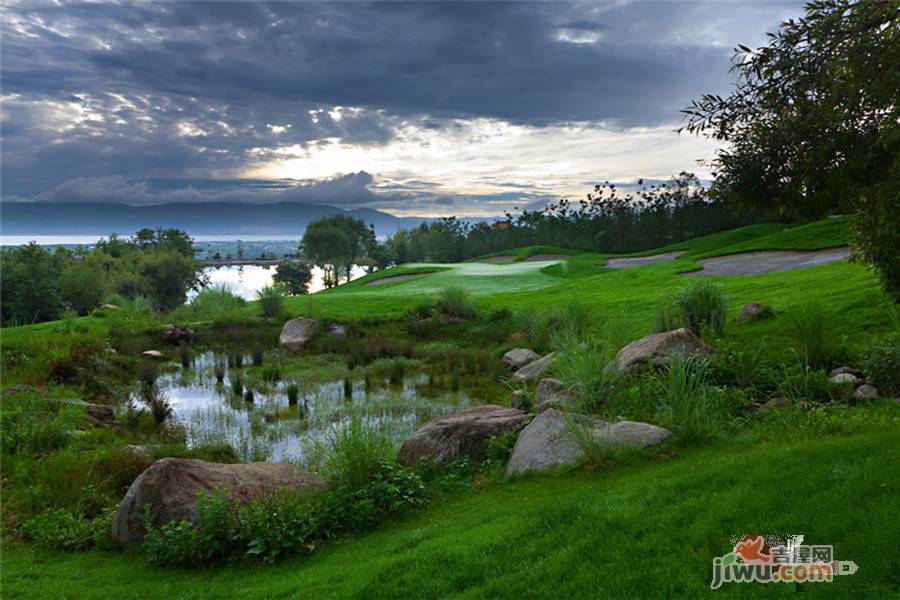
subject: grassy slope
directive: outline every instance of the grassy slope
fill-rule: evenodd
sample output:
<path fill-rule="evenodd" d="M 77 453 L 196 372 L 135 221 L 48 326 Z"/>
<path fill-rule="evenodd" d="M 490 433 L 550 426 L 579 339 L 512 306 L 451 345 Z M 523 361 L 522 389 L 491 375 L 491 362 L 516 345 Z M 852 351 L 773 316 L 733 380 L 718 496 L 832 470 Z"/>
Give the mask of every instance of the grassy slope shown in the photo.
<path fill-rule="evenodd" d="M 292 559 L 274 566 L 239 565 L 194 572 L 149 567 L 133 554 L 49 554 L 8 543 L 0 557 L 4 598 L 240 598 L 309 597 L 372 598 L 411 597 L 517 598 L 604 597 L 696 597 L 708 595 L 712 557 L 727 552 L 729 537 L 747 533 L 803 533 L 808 543 L 834 544 L 836 559 L 856 561 L 860 568 L 857 574 L 838 578 L 832 583 L 803 584 L 804 595 L 838 597 L 887 597 L 897 592 L 899 582 L 892 548 L 897 536 L 897 465 L 897 430 L 793 444 L 739 445 L 675 451 L 646 463 L 619 467 L 611 471 L 518 480 L 463 494 L 369 535 L 319 549 L 312 556 Z M 784 596 L 800 591 L 794 585 L 728 584 L 716 593 L 721 596 Z"/>

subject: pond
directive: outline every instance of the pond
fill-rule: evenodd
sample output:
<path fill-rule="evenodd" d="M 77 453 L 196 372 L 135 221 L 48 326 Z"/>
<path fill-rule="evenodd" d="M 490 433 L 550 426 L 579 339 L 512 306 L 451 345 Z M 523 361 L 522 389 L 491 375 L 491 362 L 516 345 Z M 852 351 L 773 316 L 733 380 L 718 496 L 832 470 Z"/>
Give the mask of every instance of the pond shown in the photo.
<path fill-rule="evenodd" d="M 304 384 L 302 377 L 285 377 L 284 381 L 265 383 L 253 379 L 253 402 L 248 402 L 233 390 L 233 379 L 248 380 L 246 368 L 227 366 L 226 356 L 207 352 L 194 357 L 192 368 L 176 368 L 157 376 L 155 387 L 159 396 L 172 407 L 171 422 L 185 431 L 188 447 L 206 444 L 227 443 L 235 449 L 243 462 L 262 461 L 308 465 L 320 456 L 320 447 L 332 434 L 355 418 L 386 432 L 398 444 L 425 422 L 468 406 L 471 399 L 463 392 L 442 392 L 433 397 L 425 397 L 416 390 L 429 380 L 424 374 L 404 376 L 402 384 L 391 385 L 386 378 L 360 376 L 343 380 Z M 299 399 L 296 405 L 290 405 L 286 387 L 292 383 L 299 386 Z M 131 398 L 136 406 L 142 406 L 142 386 L 137 383 Z M 225 371 L 221 382 L 216 377 L 216 364 Z M 243 356 L 242 363 L 250 365 L 250 356 Z"/>
<path fill-rule="evenodd" d="M 211 285 L 225 285 L 234 293 L 247 300 L 255 300 L 257 291 L 268 285 L 272 284 L 276 266 L 242 265 L 228 265 L 230 266 L 208 267 L 203 269 L 203 273 L 208 279 Z M 314 267 L 312 271 L 312 279 L 309 286 L 309 292 L 314 293 L 325 289 L 324 282 L 324 272 L 318 267 Z M 354 266 L 351 271 L 351 280 L 361 277 L 367 273 L 365 267 Z M 191 298 L 195 293 L 190 294 Z"/>

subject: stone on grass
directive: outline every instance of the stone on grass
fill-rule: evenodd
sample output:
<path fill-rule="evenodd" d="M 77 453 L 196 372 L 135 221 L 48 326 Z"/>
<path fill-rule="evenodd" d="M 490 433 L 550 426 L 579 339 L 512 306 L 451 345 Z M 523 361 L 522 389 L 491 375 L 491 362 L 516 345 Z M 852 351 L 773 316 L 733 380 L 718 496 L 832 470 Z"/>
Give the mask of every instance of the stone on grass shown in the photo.
<path fill-rule="evenodd" d="M 147 350 L 142 352 L 142 356 L 147 358 L 158 359 L 164 359 L 164 354 L 157 350 Z"/>
<path fill-rule="evenodd" d="M 287 489 L 310 495 L 328 489 L 328 483 L 323 477 L 286 464 L 253 463 L 249 464 L 222 464 L 190 459 L 166 458 L 156 462 L 148 468 L 133 482 L 114 515 L 110 532 L 113 537 L 123 544 L 141 540 L 145 532 L 143 526 L 144 506 L 149 504 L 153 524 L 158 526 L 171 521 L 194 521 L 197 517 L 197 499 L 199 491 L 226 490 L 234 499 L 245 500 Z"/>
<path fill-rule="evenodd" d="M 327 329 L 327 333 L 335 337 L 346 337 L 347 334 L 347 330 L 345 326 L 341 324 L 332 322 L 328 324 Z"/>
<path fill-rule="evenodd" d="M 503 362 L 512 368 L 518 369 L 540 358 L 540 356 L 532 350 L 527 348 L 515 348 L 505 353 L 502 358 Z"/>
<path fill-rule="evenodd" d="M 510 378 L 516 382 L 523 382 L 536 380 L 543 374 L 553 361 L 555 354 L 551 353 L 543 357 L 529 363 L 517 370 Z"/>
<path fill-rule="evenodd" d="M 580 399 L 580 393 L 574 386 L 570 387 L 566 387 L 561 381 L 551 378 L 545 378 L 540 380 L 536 388 L 534 399 L 534 406 L 535 412 L 540 412 L 552 408 L 563 410 L 572 410 Z"/>
<path fill-rule="evenodd" d="M 737 323 L 742 323 L 759 319 L 762 319 L 771 316 L 773 313 L 771 308 L 759 303 L 751 303 L 742 307 L 740 312 L 736 319 Z"/>
<path fill-rule="evenodd" d="M 871 400 L 877 398 L 878 394 L 878 390 L 873 385 L 865 384 L 860 386 L 855 390 L 853 394 L 853 398 L 857 400 Z"/>
<path fill-rule="evenodd" d="M 678 355 L 687 358 L 694 355 L 706 356 L 713 352 L 712 347 L 707 344 L 686 328 L 681 328 L 675 330 L 652 334 L 639 339 L 627 345 L 619 351 L 616 357 L 616 365 L 620 371 L 633 373 L 646 370 L 651 366 L 665 366 L 673 356 Z"/>
<path fill-rule="evenodd" d="M 88 416 L 95 421 L 105 424 L 110 424 L 115 422 L 115 412 L 113 407 L 106 405 L 89 403 L 78 400 L 60 400 L 58 405 L 68 405 L 83 408 Z"/>
<path fill-rule="evenodd" d="M 851 374 L 858 377 L 862 375 L 862 372 L 858 369 L 846 366 L 842 366 L 832 370 L 828 373 L 828 377 L 831 378 L 843 374 Z"/>
<path fill-rule="evenodd" d="M 116 311 L 114 310 L 120 310 L 120 307 L 114 304 L 107 303 L 100 306 L 101 309 Z"/>
<path fill-rule="evenodd" d="M 610 446 L 637 448 L 660 443 L 672 435 L 668 430 L 651 424 L 627 421 L 622 421 L 612 424 L 585 415 L 565 413 L 555 409 L 548 409 L 537 416 L 522 430 L 512 451 L 506 470 L 507 475 L 522 473 L 529 471 L 544 471 L 563 466 L 576 464 L 584 457 L 585 451 L 578 436 L 586 436 L 601 447 Z"/>
<path fill-rule="evenodd" d="M 282 329 L 279 339 L 279 343 L 282 347 L 293 350 L 298 350 L 315 337 L 318 332 L 319 326 L 318 320 L 301 317 L 289 320 L 285 323 Z"/>
<path fill-rule="evenodd" d="M 424 459 L 444 463 L 465 457 L 477 461 L 486 458 L 489 438 L 517 429 L 527 417 L 525 413 L 517 409 L 501 407 L 496 405 L 479 405 L 431 421 L 415 432 L 403 443 L 398 458 L 400 463 L 407 466 L 412 466 Z"/>
<path fill-rule="evenodd" d="M 859 381 L 858 377 L 851 373 L 847 372 L 843 372 L 835 375 L 829 378 L 829 382 L 835 385 L 842 385 L 847 384 L 856 385 Z"/>
<path fill-rule="evenodd" d="M 760 406 L 757 410 L 757 412 L 763 413 L 775 410 L 781 410 L 789 408 L 792 406 L 792 401 L 787 398 L 778 396 L 769 400 Z"/>

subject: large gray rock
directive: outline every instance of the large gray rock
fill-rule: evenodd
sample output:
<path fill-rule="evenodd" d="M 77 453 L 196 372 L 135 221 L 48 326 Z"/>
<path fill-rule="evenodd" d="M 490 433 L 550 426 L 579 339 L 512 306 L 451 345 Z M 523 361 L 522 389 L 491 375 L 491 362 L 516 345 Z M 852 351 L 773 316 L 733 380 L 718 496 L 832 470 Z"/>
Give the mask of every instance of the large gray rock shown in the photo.
<path fill-rule="evenodd" d="M 509 460 L 506 471 L 507 475 L 522 473 L 529 471 L 544 471 L 566 465 L 577 464 L 584 456 L 584 450 L 579 442 L 577 431 L 581 429 L 580 435 L 591 437 L 601 446 L 618 446 L 636 448 L 659 443 L 671 436 L 669 430 L 646 423 L 623 421 L 613 424 L 584 415 L 564 413 L 555 409 L 548 409 L 537 416 L 520 433 Z"/>
<path fill-rule="evenodd" d="M 531 362 L 517 370 L 511 377 L 512 380 L 518 382 L 524 382 L 538 379 L 545 372 L 552 362 L 555 356 L 554 352 Z"/>
<path fill-rule="evenodd" d="M 851 373 L 847 372 L 841 372 L 829 378 L 829 382 L 835 385 L 841 385 L 848 384 L 855 385 L 859 383 L 859 378 L 855 375 Z"/>
<path fill-rule="evenodd" d="M 79 400 L 60 400 L 58 404 L 62 404 L 76 406 L 84 409 L 88 416 L 98 422 L 105 424 L 110 424 L 115 422 L 115 412 L 112 406 L 84 402 Z"/>
<path fill-rule="evenodd" d="M 536 412 L 541 412 L 548 409 L 553 408 L 564 410 L 571 410 L 576 406 L 580 399 L 580 393 L 574 386 L 567 388 L 561 381 L 551 378 L 545 378 L 540 380 L 536 388 L 534 399 L 534 408 Z"/>
<path fill-rule="evenodd" d="M 284 325 L 279 338 L 279 343 L 282 347 L 293 350 L 300 349 L 318 333 L 319 325 L 318 320 L 300 317 L 287 321 Z"/>
<path fill-rule="evenodd" d="M 413 466 L 425 458 L 438 462 L 448 462 L 464 457 L 476 460 L 485 458 L 490 438 L 518 428 L 526 418 L 526 414 L 520 410 L 492 405 L 481 405 L 468 408 L 460 412 L 445 416 L 429 422 L 410 436 L 401 447 L 398 458 L 402 465 Z"/>
<path fill-rule="evenodd" d="M 110 532 L 113 537 L 124 544 L 142 539 L 145 532 L 143 525 L 144 505 L 150 505 L 153 524 L 158 526 L 167 522 L 184 520 L 193 521 L 197 518 L 197 499 L 199 491 L 227 490 L 233 498 L 244 500 L 285 489 L 289 489 L 306 494 L 313 494 L 328 489 L 328 483 L 323 477 L 286 464 L 253 463 L 249 464 L 221 464 L 189 459 L 166 458 L 156 462 L 148 468 L 133 482 L 114 515 Z"/>
<path fill-rule="evenodd" d="M 860 386 L 855 390 L 853 394 L 853 398 L 857 400 L 871 400 L 877 398 L 878 394 L 878 390 L 873 385 L 865 384 Z"/>
<path fill-rule="evenodd" d="M 515 348 L 503 354 L 502 361 L 503 362 L 512 368 L 518 369 L 540 358 L 540 356 L 531 349 L 523 348 Z"/>
<path fill-rule="evenodd" d="M 629 344 L 620 350 L 616 357 L 616 365 L 620 371 L 635 373 L 648 369 L 650 365 L 660 366 L 667 365 L 672 356 L 680 355 L 686 358 L 693 355 L 707 356 L 714 350 L 707 344 L 686 328 L 681 328 L 675 330 L 648 335 Z"/>

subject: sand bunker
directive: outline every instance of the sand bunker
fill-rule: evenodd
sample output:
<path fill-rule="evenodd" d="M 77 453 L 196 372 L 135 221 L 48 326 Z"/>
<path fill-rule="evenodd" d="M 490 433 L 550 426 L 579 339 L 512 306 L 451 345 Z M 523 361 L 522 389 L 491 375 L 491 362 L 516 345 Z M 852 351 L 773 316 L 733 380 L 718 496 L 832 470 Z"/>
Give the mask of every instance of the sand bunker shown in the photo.
<path fill-rule="evenodd" d="M 488 263 L 510 263 L 515 260 L 515 256 L 511 255 L 502 255 L 498 256 L 494 256 L 482 259 L 477 262 Z"/>
<path fill-rule="evenodd" d="M 606 260 L 606 266 L 615 269 L 622 269 L 635 267 L 649 264 L 653 264 L 672 260 L 685 253 L 682 251 L 673 251 L 671 252 L 663 253 L 649 256 L 629 258 L 615 258 Z"/>
<path fill-rule="evenodd" d="M 689 277 L 709 277 L 751 275 L 787 271 L 838 262 L 846 258 L 850 255 L 849 247 L 839 247 L 812 251 L 757 251 L 699 260 L 697 262 L 703 266 L 702 270 L 683 274 Z"/>
<path fill-rule="evenodd" d="M 377 286 L 408 279 L 418 277 L 429 274 L 431 272 L 422 272 L 418 273 L 413 273 L 397 275 L 383 278 L 368 282 L 364 285 L 369 286 Z"/>
<path fill-rule="evenodd" d="M 571 258 L 573 256 L 566 254 L 536 254 L 530 256 L 526 258 L 524 262 L 538 262 L 542 261 L 563 260 Z"/>

